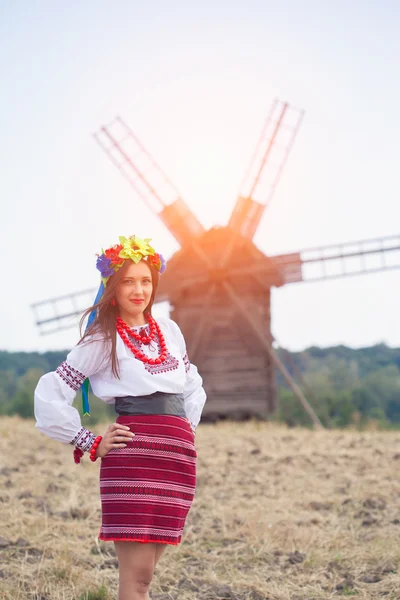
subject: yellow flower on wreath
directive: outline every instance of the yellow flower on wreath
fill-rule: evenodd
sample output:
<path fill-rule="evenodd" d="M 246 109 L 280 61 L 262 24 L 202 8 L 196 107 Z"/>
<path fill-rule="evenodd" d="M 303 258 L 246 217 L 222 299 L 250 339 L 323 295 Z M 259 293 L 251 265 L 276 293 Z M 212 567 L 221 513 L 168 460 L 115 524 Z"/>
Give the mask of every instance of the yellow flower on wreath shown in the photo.
<path fill-rule="evenodd" d="M 137 264 L 144 256 L 153 256 L 155 252 L 154 248 L 149 245 L 151 238 L 141 239 L 135 236 L 128 237 L 120 236 L 119 239 L 122 249 L 119 253 L 119 257 L 126 259 L 130 259 Z"/>

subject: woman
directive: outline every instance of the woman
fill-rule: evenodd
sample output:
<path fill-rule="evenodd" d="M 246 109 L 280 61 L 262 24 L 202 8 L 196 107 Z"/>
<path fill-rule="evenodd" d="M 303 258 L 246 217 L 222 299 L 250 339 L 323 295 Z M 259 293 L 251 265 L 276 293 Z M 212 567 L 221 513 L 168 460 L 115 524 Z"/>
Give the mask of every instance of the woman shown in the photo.
<path fill-rule="evenodd" d="M 120 237 L 120 243 L 106 250 L 96 261 L 103 278 L 94 306 L 85 313 L 82 321 L 89 315 L 89 325 L 84 336 L 55 372 L 46 374 L 41 378 L 35 391 L 35 416 L 39 430 L 56 440 L 74 445 L 74 458 L 78 463 L 85 452 L 89 452 L 91 461 L 101 457 L 100 486 L 102 509 L 102 522 L 99 539 L 114 541 L 119 563 L 119 600 L 144 600 L 149 598 L 148 592 L 156 564 L 168 544 L 179 545 L 186 518 L 194 497 L 196 481 L 196 454 L 194 438 L 206 398 L 200 375 L 188 359 L 183 336 L 178 326 L 171 319 L 161 318 L 156 322 L 151 314 L 159 277 L 165 267 L 164 259 L 146 241 L 133 236 L 129 238 Z M 78 389 L 84 386 L 88 377 L 94 394 L 105 402 L 114 404 L 118 417 L 101 437 L 81 426 L 79 414 L 72 404 Z M 84 402 L 84 412 L 89 412 L 88 401 Z"/>

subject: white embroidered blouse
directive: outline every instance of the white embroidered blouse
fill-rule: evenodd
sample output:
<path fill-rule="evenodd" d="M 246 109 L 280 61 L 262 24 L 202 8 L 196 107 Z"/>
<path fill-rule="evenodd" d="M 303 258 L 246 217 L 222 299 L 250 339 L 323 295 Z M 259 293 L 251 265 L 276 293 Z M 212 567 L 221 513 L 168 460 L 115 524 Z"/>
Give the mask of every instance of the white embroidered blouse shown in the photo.
<path fill-rule="evenodd" d="M 94 394 L 108 404 L 114 404 L 116 397 L 148 395 L 158 391 L 162 392 L 183 394 L 186 415 L 194 431 L 198 425 L 207 396 L 202 386 L 202 379 L 194 365 L 189 362 L 184 339 L 179 327 L 175 322 L 167 318 L 157 319 L 167 345 L 167 357 L 164 363 L 157 365 L 150 365 L 137 359 L 117 334 L 116 347 L 120 379 L 114 376 L 111 369 L 110 348 L 109 342 L 105 342 L 100 335 L 94 335 L 72 349 L 65 361 L 55 371 L 43 375 L 39 381 L 35 391 L 34 399 L 36 427 L 46 435 L 61 442 L 74 444 L 84 450 L 89 450 L 95 436 L 89 431 L 82 427 L 79 412 L 72 405 L 76 395 L 83 381 L 88 377 Z M 161 352 L 159 342 L 154 341 L 149 345 L 143 345 L 133 340 L 147 356 L 156 358 Z M 137 333 L 149 326 L 132 327 Z"/>

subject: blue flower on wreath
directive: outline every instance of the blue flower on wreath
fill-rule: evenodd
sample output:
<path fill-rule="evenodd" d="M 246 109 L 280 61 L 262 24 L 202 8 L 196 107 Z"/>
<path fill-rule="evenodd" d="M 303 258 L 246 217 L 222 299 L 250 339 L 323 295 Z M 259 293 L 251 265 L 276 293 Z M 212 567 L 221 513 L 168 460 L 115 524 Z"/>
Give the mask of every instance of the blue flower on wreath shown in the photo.
<path fill-rule="evenodd" d="M 166 267 L 166 262 L 162 255 L 160 253 L 159 255 L 161 263 L 161 266 L 159 270 L 160 274 L 161 274 L 165 271 Z"/>
<path fill-rule="evenodd" d="M 114 270 L 111 265 L 111 259 L 107 257 L 103 254 L 98 257 L 98 258 L 96 262 L 96 268 L 100 271 L 102 278 L 107 278 L 113 275 L 114 274 Z"/>

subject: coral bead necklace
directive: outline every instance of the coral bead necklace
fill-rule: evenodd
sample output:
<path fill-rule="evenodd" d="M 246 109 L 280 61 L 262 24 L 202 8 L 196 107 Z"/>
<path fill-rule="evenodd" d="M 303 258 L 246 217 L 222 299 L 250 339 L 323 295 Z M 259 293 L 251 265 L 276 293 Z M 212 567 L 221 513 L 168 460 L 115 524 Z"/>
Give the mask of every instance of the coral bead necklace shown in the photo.
<path fill-rule="evenodd" d="M 125 344 L 131 351 L 137 359 L 150 365 L 154 365 L 164 363 L 167 357 L 167 348 L 165 339 L 158 324 L 150 314 L 145 314 L 146 318 L 150 327 L 150 331 L 148 335 L 140 335 L 135 332 L 118 316 L 116 320 L 116 328 L 118 333 Z M 161 349 L 161 354 L 156 358 L 150 358 L 134 345 L 129 338 L 129 336 L 143 344 L 149 344 L 156 336 L 157 335 Z"/>
<path fill-rule="evenodd" d="M 146 319 L 150 328 L 150 332 L 149 335 L 138 334 L 133 330 L 124 322 L 122 318 L 118 316 L 116 320 L 117 325 L 117 329 L 119 332 L 119 327 L 123 329 L 130 337 L 144 344 L 149 344 L 154 338 L 157 331 L 157 324 L 150 314 L 146 314 Z"/>

